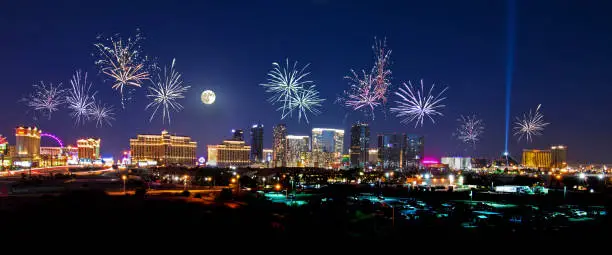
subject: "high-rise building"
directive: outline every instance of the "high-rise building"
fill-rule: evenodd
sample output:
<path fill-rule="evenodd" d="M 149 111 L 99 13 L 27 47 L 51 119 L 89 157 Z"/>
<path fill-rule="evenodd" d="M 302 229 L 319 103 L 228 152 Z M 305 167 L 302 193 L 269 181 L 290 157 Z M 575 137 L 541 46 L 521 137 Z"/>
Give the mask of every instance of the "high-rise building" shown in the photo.
<path fill-rule="evenodd" d="M 252 126 L 250 136 L 251 134 L 251 160 L 255 162 L 264 162 L 263 145 L 264 126 L 261 124 L 256 124 Z"/>
<path fill-rule="evenodd" d="M 406 158 L 407 163 L 413 165 L 418 165 L 423 158 L 424 154 L 424 138 L 423 136 L 415 135 L 408 135 L 407 138 Z"/>
<path fill-rule="evenodd" d="M 153 161 L 158 165 L 171 165 L 175 164 L 191 166 L 196 165 L 196 156 L 197 142 L 192 141 L 190 137 L 170 135 L 166 130 L 163 130 L 161 135 L 139 135 L 134 139 L 130 139 L 131 160 L 132 164 L 148 163 Z"/>
<path fill-rule="evenodd" d="M 368 155 L 370 135 L 370 130 L 368 124 L 359 122 L 351 127 L 350 157 L 350 163 L 351 167 L 363 167 L 367 164 L 368 160 Z"/>
<path fill-rule="evenodd" d="M 555 170 L 567 168 L 567 146 L 559 145 L 555 146 L 551 146 L 551 168 L 555 169 Z"/>
<path fill-rule="evenodd" d="M 99 139 L 90 138 L 86 139 L 81 139 L 77 140 L 78 156 L 79 159 L 87 159 L 91 161 L 98 159 L 100 159 L 100 144 L 101 140 Z"/>
<path fill-rule="evenodd" d="M 287 129 L 285 124 L 277 124 L 273 129 L 273 167 L 283 167 L 287 165 L 286 161 L 287 159 L 286 150 L 287 142 L 286 144 Z"/>
<path fill-rule="evenodd" d="M 241 129 L 233 129 L 232 132 L 232 140 L 237 141 L 244 141 L 244 131 Z"/>
<path fill-rule="evenodd" d="M 524 148 L 522 155 L 522 165 L 525 167 L 537 169 L 543 168 L 545 169 L 551 167 L 551 152 L 552 151 L 548 150 L 525 149 Z"/>
<path fill-rule="evenodd" d="M 263 161 L 268 163 L 272 162 L 273 156 L 273 150 L 271 149 L 263 149 Z"/>
<path fill-rule="evenodd" d="M 249 155 L 251 150 L 250 146 L 246 145 L 244 141 L 230 140 L 225 140 L 222 144 L 216 145 L 207 145 L 208 157 L 208 165 L 213 166 L 223 167 L 240 166 L 248 166 L 250 163 Z"/>
<path fill-rule="evenodd" d="M 394 133 L 390 134 L 378 134 L 378 149 L 379 161 L 383 169 L 393 169 L 404 168 L 406 165 L 406 160 L 407 138 L 406 134 L 399 134 Z"/>
<path fill-rule="evenodd" d="M 344 134 L 344 130 L 337 129 L 321 128 L 312 128 L 312 159 L 315 167 L 331 167 L 332 164 L 339 162 L 343 151 Z"/>
<path fill-rule="evenodd" d="M 41 131 L 36 127 L 30 128 L 32 127 L 17 127 L 15 135 L 16 137 L 16 152 L 15 159 L 13 159 L 13 162 L 18 161 L 26 161 L 33 165 L 37 165 L 37 164 L 40 159 L 40 143 Z"/>
<path fill-rule="evenodd" d="M 310 136 L 291 135 L 287 135 L 286 138 L 286 159 L 288 167 L 304 167 L 308 166 L 305 158 L 311 158 L 304 153 L 310 152 Z"/>

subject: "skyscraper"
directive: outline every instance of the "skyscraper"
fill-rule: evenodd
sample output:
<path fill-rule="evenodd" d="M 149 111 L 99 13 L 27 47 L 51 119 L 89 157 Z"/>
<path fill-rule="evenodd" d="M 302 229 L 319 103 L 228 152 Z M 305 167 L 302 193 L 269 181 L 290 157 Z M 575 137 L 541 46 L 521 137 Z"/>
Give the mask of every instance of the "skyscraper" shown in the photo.
<path fill-rule="evenodd" d="M 350 160 L 351 167 L 362 167 L 366 165 L 368 161 L 368 155 L 370 135 L 370 130 L 368 124 L 359 122 L 351 126 Z"/>
<path fill-rule="evenodd" d="M 290 135 L 286 135 L 286 142 L 287 143 L 286 150 L 286 156 L 287 166 L 292 167 L 303 167 L 308 166 L 307 159 L 311 158 L 307 155 L 310 150 L 310 136 Z"/>
<path fill-rule="evenodd" d="M 400 134 L 393 133 L 389 134 L 378 134 L 378 149 L 379 161 L 383 169 L 400 169 L 406 166 L 406 160 L 407 138 L 406 134 Z"/>
<path fill-rule="evenodd" d="M 522 155 L 522 164 L 524 167 L 536 169 L 546 169 L 550 168 L 551 164 L 551 151 L 549 150 L 526 149 L 525 149 L 524 148 Z"/>
<path fill-rule="evenodd" d="M 251 148 L 250 146 L 246 145 L 244 141 L 238 141 L 233 139 L 231 140 L 225 140 L 222 144 L 216 145 L 207 145 L 208 159 L 208 165 L 213 166 L 223 167 L 240 166 L 247 166 L 250 164 L 249 155 Z"/>
<path fill-rule="evenodd" d="M 25 128 L 23 127 L 17 127 L 15 135 L 16 137 L 16 158 L 12 161 L 27 161 L 36 166 L 40 158 L 40 143 L 41 131 L 36 127 L 33 128 L 29 127 Z"/>
<path fill-rule="evenodd" d="M 343 151 L 344 131 L 340 129 L 318 128 L 312 128 L 312 156 L 314 163 L 314 167 L 330 167 L 332 163 L 339 162 Z"/>
<path fill-rule="evenodd" d="M 241 129 L 233 129 L 232 131 L 233 137 L 232 135 L 232 140 L 237 141 L 244 141 L 244 131 Z"/>
<path fill-rule="evenodd" d="M 256 124 L 252 126 L 250 136 L 251 134 L 251 161 L 260 162 L 264 161 L 263 146 L 263 142 L 264 126 L 261 124 Z"/>
<path fill-rule="evenodd" d="M 424 155 L 424 138 L 423 136 L 415 135 L 408 135 L 407 138 L 407 147 L 405 155 L 406 155 L 406 159 L 407 163 L 411 165 L 418 166 Z"/>
<path fill-rule="evenodd" d="M 277 124 L 273 129 L 273 167 L 282 167 L 286 166 L 286 143 L 287 129 L 285 124 Z"/>

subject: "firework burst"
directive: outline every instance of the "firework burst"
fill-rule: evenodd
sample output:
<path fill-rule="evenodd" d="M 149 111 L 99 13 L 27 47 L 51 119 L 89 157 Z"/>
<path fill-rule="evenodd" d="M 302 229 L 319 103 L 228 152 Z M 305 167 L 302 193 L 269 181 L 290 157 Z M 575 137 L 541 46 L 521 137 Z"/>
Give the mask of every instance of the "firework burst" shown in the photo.
<path fill-rule="evenodd" d="M 463 116 L 462 114 L 458 120 L 459 126 L 456 131 L 456 137 L 461 141 L 474 147 L 477 142 L 480 141 L 480 137 L 484 132 L 484 122 L 476 117 L 476 115 L 468 116 Z"/>
<path fill-rule="evenodd" d="M 387 96 L 388 90 L 391 85 L 391 72 L 390 68 L 391 62 L 390 58 L 391 54 L 391 50 L 387 48 L 386 42 L 386 38 L 381 41 L 375 39 L 375 43 L 372 47 L 375 55 L 375 64 L 373 70 L 374 80 L 375 84 L 374 89 L 377 98 L 382 101 L 383 104 L 387 102 Z"/>
<path fill-rule="evenodd" d="M 71 80 L 70 79 L 71 88 L 68 92 L 68 96 L 66 97 L 66 101 L 68 108 L 72 111 L 71 115 L 74 120 L 76 125 L 82 124 L 90 118 L 91 108 L 94 104 L 94 97 L 97 92 L 90 93 L 91 87 L 91 83 L 88 83 L 87 78 L 87 73 L 82 74 L 79 69 L 73 76 Z"/>
<path fill-rule="evenodd" d="M 122 107 L 125 108 L 124 89 L 129 86 L 139 87 L 151 76 L 146 65 L 147 57 L 142 55 L 140 43 L 143 39 L 139 32 L 135 37 L 124 40 L 117 35 L 103 40 L 100 35 L 97 39 L 103 41 L 93 45 L 97 48 L 97 59 L 94 63 L 99 67 L 101 72 L 108 76 L 113 82 L 112 88 L 119 91 L 121 95 L 121 99 Z"/>
<path fill-rule="evenodd" d="M 535 111 L 533 112 L 530 110 L 527 114 L 523 114 L 523 118 L 516 117 L 515 127 L 514 128 L 515 132 L 514 135 L 518 137 L 518 142 L 523 138 L 525 138 L 527 142 L 531 142 L 534 135 L 535 136 L 540 136 L 545 127 L 551 123 L 545 123 L 543 119 L 544 115 L 539 112 L 541 105 L 538 105 Z"/>
<path fill-rule="evenodd" d="M 359 76 L 355 71 L 351 70 L 352 76 L 347 76 L 344 78 L 349 80 L 350 87 L 349 90 L 344 92 L 344 97 L 339 99 L 345 106 L 355 111 L 365 111 L 366 115 L 371 114 L 374 120 L 374 109 L 380 105 L 379 96 L 375 89 L 376 78 L 373 74 L 369 74 L 362 70 L 362 76 Z"/>
<path fill-rule="evenodd" d="M 65 103 L 64 97 L 67 90 L 62 89 L 62 85 L 60 82 L 56 87 L 51 82 L 47 85 L 42 81 L 38 84 L 33 84 L 34 93 L 29 96 L 26 100 L 28 106 L 33 108 L 36 111 L 40 111 L 44 115 L 48 116 L 49 119 L 51 119 L 51 114 L 59 109 L 59 107 Z"/>
<path fill-rule="evenodd" d="M 315 88 L 314 82 L 307 79 L 310 73 L 306 71 L 309 65 L 308 64 L 299 69 L 297 61 L 290 65 L 288 58 L 283 66 L 277 62 L 272 63 L 273 68 L 268 74 L 267 82 L 260 85 L 266 88 L 266 92 L 273 94 L 268 100 L 274 105 L 281 104 L 277 109 L 281 114 L 281 120 L 292 115 L 295 109 L 298 111 L 298 121 L 301 121 L 302 115 L 308 124 L 307 112 L 317 114 L 321 111 L 317 109 L 324 100 L 319 97 L 319 93 Z"/>
<path fill-rule="evenodd" d="M 389 109 L 396 114 L 397 117 L 403 118 L 401 122 L 407 124 L 414 121 L 416 128 L 419 124 L 423 127 L 423 122 L 426 116 L 435 124 L 434 116 L 443 116 L 443 114 L 438 111 L 446 106 L 440 103 L 447 98 L 442 96 L 449 87 L 445 87 L 439 94 L 433 94 L 433 91 L 436 85 L 432 85 L 428 91 L 424 90 L 423 80 L 420 80 L 420 87 L 414 87 L 409 80 L 408 84 L 404 83 L 404 88 L 400 88 L 395 94 L 400 97 L 401 100 L 396 101 L 397 105 L 396 107 Z"/>
<path fill-rule="evenodd" d="M 108 126 L 112 126 L 111 121 L 115 120 L 114 119 L 114 115 L 113 108 L 112 106 L 108 106 L 100 101 L 97 103 L 92 104 L 90 110 L 89 109 L 89 114 L 92 119 L 96 121 L 96 127 L 100 127 L 104 125 L 105 122 Z"/>
<path fill-rule="evenodd" d="M 170 112 L 171 109 L 175 111 L 180 111 L 184 107 L 176 100 L 184 98 L 184 94 L 191 86 L 182 86 L 183 82 L 181 78 L 181 74 L 175 71 L 175 59 L 173 59 L 170 69 L 164 68 L 163 77 L 158 74 L 157 80 L 154 84 L 154 86 L 149 87 L 149 94 L 146 95 L 153 100 L 144 108 L 146 109 L 152 108 L 154 109 L 150 119 L 151 122 L 161 106 L 162 118 L 162 123 L 164 123 L 167 118 L 169 125 L 171 121 Z"/>

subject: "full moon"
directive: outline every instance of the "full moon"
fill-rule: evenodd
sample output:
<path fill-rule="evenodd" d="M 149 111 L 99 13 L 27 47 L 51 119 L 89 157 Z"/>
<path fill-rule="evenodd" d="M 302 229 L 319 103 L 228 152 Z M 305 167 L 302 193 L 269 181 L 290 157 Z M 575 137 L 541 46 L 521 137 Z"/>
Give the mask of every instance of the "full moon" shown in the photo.
<path fill-rule="evenodd" d="M 215 102 L 216 96 L 214 92 L 210 90 L 206 90 L 202 92 L 201 97 L 201 101 L 205 104 L 211 104 Z"/>

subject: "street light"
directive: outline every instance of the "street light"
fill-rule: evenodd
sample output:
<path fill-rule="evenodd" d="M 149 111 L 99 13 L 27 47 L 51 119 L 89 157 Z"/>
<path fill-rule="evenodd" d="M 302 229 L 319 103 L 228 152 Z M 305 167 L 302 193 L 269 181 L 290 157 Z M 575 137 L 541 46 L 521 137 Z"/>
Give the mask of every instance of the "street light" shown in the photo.
<path fill-rule="evenodd" d="M 125 195 L 126 192 L 126 183 L 127 177 L 126 175 L 122 175 L 122 177 L 121 177 L 123 181 L 123 191 Z"/>
<path fill-rule="evenodd" d="M 189 176 L 188 175 L 184 175 L 184 190 L 188 189 L 187 188 L 187 181 Z"/>

